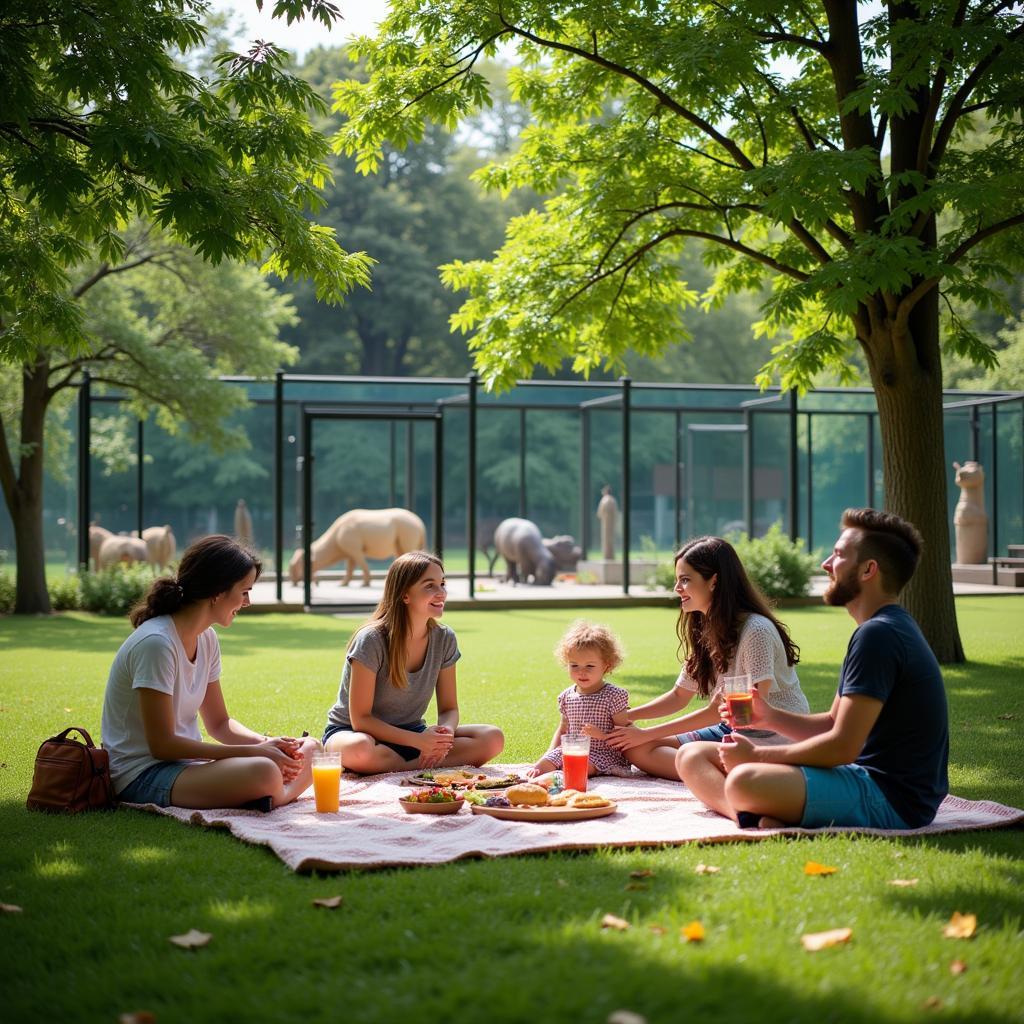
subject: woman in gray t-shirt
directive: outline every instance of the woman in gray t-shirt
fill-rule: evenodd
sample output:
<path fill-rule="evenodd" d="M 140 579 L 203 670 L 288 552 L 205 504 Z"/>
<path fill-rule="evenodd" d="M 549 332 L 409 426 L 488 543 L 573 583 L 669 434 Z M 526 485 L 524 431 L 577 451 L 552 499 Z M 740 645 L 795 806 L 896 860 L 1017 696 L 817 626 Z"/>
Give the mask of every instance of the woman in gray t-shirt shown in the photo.
<path fill-rule="evenodd" d="M 459 725 L 455 665 L 460 656 L 454 632 L 437 621 L 443 613 L 447 593 L 443 565 L 434 555 L 415 551 L 396 558 L 386 576 L 383 596 L 369 622 L 354 634 L 348 648 L 337 701 L 329 712 L 323 739 L 325 750 L 340 753 L 344 769 L 368 774 L 406 769 L 468 764 L 480 766 L 498 755 L 504 747 L 503 731 L 492 725 Z M 438 724 L 428 727 L 423 715 L 436 692 Z"/>

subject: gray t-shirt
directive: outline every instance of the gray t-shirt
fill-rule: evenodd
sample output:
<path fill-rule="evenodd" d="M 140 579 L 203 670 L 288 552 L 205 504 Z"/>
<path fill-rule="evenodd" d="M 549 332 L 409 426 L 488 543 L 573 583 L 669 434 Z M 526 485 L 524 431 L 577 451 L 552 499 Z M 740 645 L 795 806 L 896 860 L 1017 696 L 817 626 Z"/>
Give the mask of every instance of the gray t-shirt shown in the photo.
<path fill-rule="evenodd" d="M 375 691 L 371 712 L 374 717 L 391 725 L 400 726 L 424 723 L 424 714 L 435 692 L 440 671 L 455 664 L 461 656 L 454 632 L 442 623 L 429 629 L 427 647 L 423 663 L 417 671 L 407 673 L 408 687 L 397 689 L 390 681 L 385 636 L 379 628 L 371 626 L 361 629 L 346 656 L 337 702 L 328 713 L 328 724 L 351 726 L 349 711 L 349 691 L 351 675 L 351 662 L 355 660 L 375 673 Z"/>

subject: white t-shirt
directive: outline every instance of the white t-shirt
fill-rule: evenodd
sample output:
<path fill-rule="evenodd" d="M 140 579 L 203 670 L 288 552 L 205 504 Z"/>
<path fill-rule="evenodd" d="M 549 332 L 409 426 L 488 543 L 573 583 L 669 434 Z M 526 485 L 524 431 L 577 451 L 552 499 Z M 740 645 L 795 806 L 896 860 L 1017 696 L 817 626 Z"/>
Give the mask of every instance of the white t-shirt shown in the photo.
<path fill-rule="evenodd" d="M 787 664 L 786 652 L 778 631 L 770 619 L 758 614 L 750 614 L 741 629 L 736 651 L 725 675 L 750 674 L 752 684 L 762 680 L 772 680 L 767 695 L 767 703 L 774 708 L 796 713 L 809 713 L 809 704 L 801 689 L 795 666 Z M 698 690 L 697 682 L 690 678 L 684 666 L 675 683 L 676 688 L 692 691 Z"/>
<path fill-rule="evenodd" d="M 195 660 L 189 661 L 171 616 L 157 616 L 140 625 L 125 641 L 115 656 L 106 687 L 101 725 L 102 745 L 109 753 L 111 774 L 115 790 L 119 793 L 147 768 L 159 762 L 151 753 L 146 740 L 139 699 L 134 691 L 143 687 L 171 695 L 176 735 L 199 741 L 198 712 L 210 683 L 219 680 L 221 667 L 219 641 L 213 629 L 209 628 L 199 635 Z"/>

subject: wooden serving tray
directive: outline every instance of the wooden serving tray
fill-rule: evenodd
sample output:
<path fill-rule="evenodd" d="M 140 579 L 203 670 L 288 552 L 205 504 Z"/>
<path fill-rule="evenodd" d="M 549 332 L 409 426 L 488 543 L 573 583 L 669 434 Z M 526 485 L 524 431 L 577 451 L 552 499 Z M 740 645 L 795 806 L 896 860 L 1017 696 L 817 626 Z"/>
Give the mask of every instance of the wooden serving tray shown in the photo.
<path fill-rule="evenodd" d="M 484 814 L 498 819 L 538 822 L 555 822 L 585 820 L 607 816 L 616 812 L 617 804 L 613 801 L 607 806 L 587 808 L 527 806 L 511 807 L 490 807 L 479 805 L 470 805 L 471 813 L 476 814 Z"/>

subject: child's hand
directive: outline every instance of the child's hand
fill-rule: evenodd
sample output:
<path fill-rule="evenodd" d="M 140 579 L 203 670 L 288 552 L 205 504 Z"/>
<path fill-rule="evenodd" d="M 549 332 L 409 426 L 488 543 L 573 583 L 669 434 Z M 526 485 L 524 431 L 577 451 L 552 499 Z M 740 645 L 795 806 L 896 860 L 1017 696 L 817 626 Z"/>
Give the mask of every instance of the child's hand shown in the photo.
<path fill-rule="evenodd" d="M 594 739 L 602 740 L 606 738 L 607 734 L 591 723 L 587 723 L 582 728 L 582 734 Z"/>
<path fill-rule="evenodd" d="M 527 769 L 524 773 L 525 777 L 529 779 L 536 778 L 540 773 L 541 775 L 541 770 L 538 766 L 534 765 Z"/>

